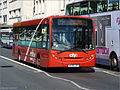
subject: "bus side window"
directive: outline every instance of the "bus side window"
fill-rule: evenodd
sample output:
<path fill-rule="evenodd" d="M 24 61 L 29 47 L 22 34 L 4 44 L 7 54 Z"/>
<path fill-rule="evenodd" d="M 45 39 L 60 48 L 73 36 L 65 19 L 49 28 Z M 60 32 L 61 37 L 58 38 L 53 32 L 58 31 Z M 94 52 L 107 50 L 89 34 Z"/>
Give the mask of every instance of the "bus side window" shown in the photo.
<path fill-rule="evenodd" d="M 67 5 L 67 9 L 66 14 L 69 15 L 73 15 L 73 5 L 69 5 L 68 7 Z"/>
<path fill-rule="evenodd" d="M 48 45 L 47 43 L 48 41 L 48 29 L 47 25 L 41 25 L 37 31 L 35 37 L 35 38 L 37 42 L 37 48 L 41 48 L 46 49 Z"/>
<path fill-rule="evenodd" d="M 13 33 L 13 38 L 14 42 L 17 42 L 19 38 L 19 35 L 17 29 L 19 28 L 14 28 Z"/>

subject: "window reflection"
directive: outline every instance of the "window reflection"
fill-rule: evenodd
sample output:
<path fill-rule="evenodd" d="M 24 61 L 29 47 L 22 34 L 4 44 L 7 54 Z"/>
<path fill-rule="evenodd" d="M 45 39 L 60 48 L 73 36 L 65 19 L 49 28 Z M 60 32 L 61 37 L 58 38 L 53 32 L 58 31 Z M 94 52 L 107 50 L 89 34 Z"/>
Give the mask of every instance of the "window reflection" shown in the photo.
<path fill-rule="evenodd" d="M 13 34 L 14 41 L 18 42 L 18 45 L 25 46 L 29 46 L 30 42 L 35 31 L 37 26 L 27 26 L 25 27 L 18 27 L 14 28 L 14 36 Z M 48 25 L 41 25 L 37 31 L 36 32 L 34 38 L 33 36 L 33 40 L 31 44 L 31 47 L 35 48 L 39 48 L 48 49 L 48 47 L 47 47 L 49 43 L 48 42 L 48 36 L 49 38 L 48 33 Z"/>

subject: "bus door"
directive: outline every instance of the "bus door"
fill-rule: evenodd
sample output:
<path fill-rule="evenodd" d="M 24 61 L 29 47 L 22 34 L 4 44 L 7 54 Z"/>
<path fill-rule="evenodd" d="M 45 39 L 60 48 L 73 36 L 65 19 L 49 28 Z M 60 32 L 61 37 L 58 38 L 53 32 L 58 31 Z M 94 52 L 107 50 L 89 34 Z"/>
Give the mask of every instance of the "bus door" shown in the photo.
<path fill-rule="evenodd" d="M 107 28 L 106 33 L 107 34 L 106 37 L 106 47 L 109 48 L 109 55 L 110 53 L 110 52 L 115 51 L 116 53 L 117 54 L 118 54 L 120 50 L 119 51 L 120 41 L 120 34 L 119 30 L 110 28 Z"/>
<path fill-rule="evenodd" d="M 42 25 L 40 31 L 42 36 L 41 49 L 40 54 L 41 58 L 40 56 L 41 62 L 40 60 L 41 66 L 45 66 L 45 68 L 48 64 L 48 57 L 49 53 L 48 55 L 49 51 L 49 39 L 48 41 L 49 37 L 49 33 L 48 35 L 49 31 L 48 33 L 49 29 L 48 31 L 48 25 Z"/>

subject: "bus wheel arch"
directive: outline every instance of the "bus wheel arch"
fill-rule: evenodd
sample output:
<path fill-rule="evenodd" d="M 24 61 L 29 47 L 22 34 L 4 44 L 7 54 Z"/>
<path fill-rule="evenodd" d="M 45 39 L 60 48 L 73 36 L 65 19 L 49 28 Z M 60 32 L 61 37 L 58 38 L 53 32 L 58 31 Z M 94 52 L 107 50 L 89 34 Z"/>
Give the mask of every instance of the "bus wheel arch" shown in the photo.
<path fill-rule="evenodd" d="M 118 70 L 118 62 L 117 53 L 116 55 L 115 51 L 112 51 L 109 56 L 109 62 L 111 71 L 112 70 Z"/>
<path fill-rule="evenodd" d="M 36 63 L 37 67 L 40 67 L 40 53 L 38 53 L 36 59 Z"/>

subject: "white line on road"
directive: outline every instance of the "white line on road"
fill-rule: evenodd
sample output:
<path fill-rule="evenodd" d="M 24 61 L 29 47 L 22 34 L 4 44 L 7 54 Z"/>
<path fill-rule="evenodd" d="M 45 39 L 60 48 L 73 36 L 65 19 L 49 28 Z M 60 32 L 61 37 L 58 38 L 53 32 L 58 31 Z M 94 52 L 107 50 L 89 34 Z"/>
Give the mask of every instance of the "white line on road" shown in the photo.
<path fill-rule="evenodd" d="M 95 71 L 105 72 L 104 73 L 117 77 L 120 77 L 120 75 L 117 75 L 112 72 L 113 71 L 109 71 L 97 68 L 98 67 L 94 67 L 94 69 L 97 69 Z"/>
<path fill-rule="evenodd" d="M 79 88 L 83 90 L 90 90 L 90 89 L 83 87 L 79 85 L 73 81 L 66 79 L 53 76 L 44 71 L 41 70 L 33 67 L 31 67 L 27 65 L 16 61 L 3 56 L 0 56 L 2 58 L 7 60 L 18 64 L 26 67 L 36 71 L 38 72 L 42 72 L 43 73 L 49 77 L 61 80 L 72 83 L 74 85 Z"/>
<path fill-rule="evenodd" d="M 10 61 L 18 64 L 29 68 L 33 70 L 35 70 L 39 72 L 44 72 L 41 70 L 37 70 L 39 69 L 34 68 L 22 63 L 16 61 L 3 56 L 0 56 L 2 58 Z"/>

